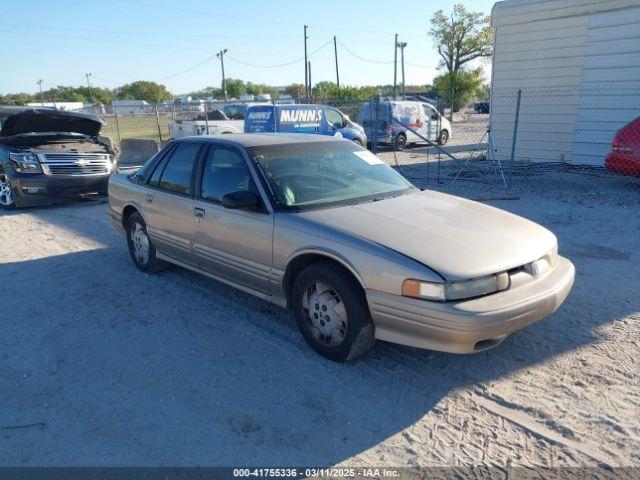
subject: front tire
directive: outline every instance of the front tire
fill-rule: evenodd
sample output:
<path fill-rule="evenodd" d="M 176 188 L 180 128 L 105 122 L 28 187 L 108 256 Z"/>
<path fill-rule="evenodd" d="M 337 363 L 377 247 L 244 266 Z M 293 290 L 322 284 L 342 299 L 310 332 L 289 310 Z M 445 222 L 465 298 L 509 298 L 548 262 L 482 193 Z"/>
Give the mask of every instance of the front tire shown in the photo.
<path fill-rule="evenodd" d="M 157 273 L 167 268 L 168 264 L 156 257 L 156 250 L 148 235 L 146 225 L 141 215 L 137 211 L 127 219 L 127 241 L 130 255 L 136 267 L 142 271 L 149 273 Z"/>
<path fill-rule="evenodd" d="M 446 130 L 442 130 L 438 138 L 438 144 L 440 145 L 444 145 L 448 142 L 449 136 L 449 132 Z"/>
<path fill-rule="evenodd" d="M 397 151 L 401 151 L 405 149 L 407 143 L 407 139 L 405 135 L 403 134 L 398 134 L 395 139 L 394 144 L 395 150 Z"/>
<path fill-rule="evenodd" d="M 11 209 L 15 208 L 15 196 L 8 176 L 4 170 L 2 166 L 0 166 L 0 208 L 5 209 Z"/>
<path fill-rule="evenodd" d="M 355 138 L 354 137 L 353 142 L 356 144 L 360 146 L 363 146 L 363 144 L 361 140 L 357 138 Z"/>
<path fill-rule="evenodd" d="M 349 361 L 364 355 L 375 343 L 375 332 L 365 297 L 361 287 L 355 279 L 341 267 L 330 261 L 319 261 L 307 266 L 295 279 L 292 291 L 293 310 L 299 330 L 309 345 L 320 355 L 337 362 Z"/>

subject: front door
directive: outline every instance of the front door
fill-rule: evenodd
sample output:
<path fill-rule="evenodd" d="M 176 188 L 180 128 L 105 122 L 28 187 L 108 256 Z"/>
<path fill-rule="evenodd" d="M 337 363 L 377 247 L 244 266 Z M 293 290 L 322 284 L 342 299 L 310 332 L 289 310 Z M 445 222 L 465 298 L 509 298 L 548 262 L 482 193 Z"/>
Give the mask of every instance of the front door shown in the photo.
<path fill-rule="evenodd" d="M 422 104 L 425 112 L 425 117 L 427 124 L 427 130 L 426 134 L 428 139 L 434 141 L 437 139 L 439 132 L 439 114 L 432 105 L 426 104 Z"/>
<path fill-rule="evenodd" d="M 241 151 L 233 147 L 222 145 L 211 145 L 206 155 L 200 178 L 199 194 L 195 201 L 194 210 L 196 218 L 194 251 L 199 267 L 214 275 L 265 294 L 271 294 L 269 280 L 272 258 L 273 215 L 269 214 L 262 206 L 253 210 L 229 209 L 222 206 L 222 200 L 225 194 L 238 191 L 248 191 L 258 192 L 247 165 L 246 160 Z"/>
<path fill-rule="evenodd" d="M 155 247 L 160 253 L 185 263 L 193 263 L 191 246 L 194 234 L 193 197 L 194 187 L 193 174 L 201 144 L 184 142 L 178 145 L 173 152 L 161 161 L 156 167 L 150 178 L 142 200 L 144 205 L 143 210 L 147 224 L 148 233 Z"/>

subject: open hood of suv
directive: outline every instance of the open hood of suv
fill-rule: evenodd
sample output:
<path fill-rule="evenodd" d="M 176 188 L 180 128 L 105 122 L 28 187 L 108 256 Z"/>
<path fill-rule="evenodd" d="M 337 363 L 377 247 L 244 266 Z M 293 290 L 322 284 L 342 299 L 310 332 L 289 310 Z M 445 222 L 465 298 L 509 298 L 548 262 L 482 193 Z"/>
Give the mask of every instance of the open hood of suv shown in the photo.
<path fill-rule="evenodd" d="M 94 137 L 98 135 L 104 123 L 99 117 L 89 114 L 48 109 L 41 109 L 33 108 L 17 112 L 10 115 L 4 120 L 0 133 L 0 137 L 10 137 L 23 134 L 53 132 L 82 134 Z"/>

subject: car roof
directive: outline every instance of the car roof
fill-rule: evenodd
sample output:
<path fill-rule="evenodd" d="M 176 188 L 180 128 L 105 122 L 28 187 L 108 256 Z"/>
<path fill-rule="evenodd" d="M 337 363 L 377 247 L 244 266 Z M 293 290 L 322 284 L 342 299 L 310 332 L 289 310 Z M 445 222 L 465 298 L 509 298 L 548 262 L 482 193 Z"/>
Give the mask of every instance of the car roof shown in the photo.
<path fill-rule="evenodd" d="M 338 137 L 334 137 L 322 135 L 310 134 L 282 133 L 240 133 L 232 134 L 221 134 L 181 137 L 175 141 L 194 141 L 214 143 L 223 143 L 234 144 L 246 147 L 250 147 L 270 145 L 276 145 L 296 143 L 312 143 L 338 140 Z"/>

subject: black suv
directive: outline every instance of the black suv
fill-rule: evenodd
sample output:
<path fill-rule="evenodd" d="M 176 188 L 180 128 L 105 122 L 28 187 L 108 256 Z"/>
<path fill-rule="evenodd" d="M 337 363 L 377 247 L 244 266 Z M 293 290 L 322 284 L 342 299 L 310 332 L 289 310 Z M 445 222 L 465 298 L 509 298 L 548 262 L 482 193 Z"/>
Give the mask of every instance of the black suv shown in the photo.
<path fill-rule="evenodd" d="M 109 175 L 115 168 L 115 156 L 109 138 L 98 136 L 104 122 L 95 115 L 41 108 L 0 107 L 0 208 L 6 208 L 50 204 L 54 197 L 92 193 L 106 193 Z"/>

